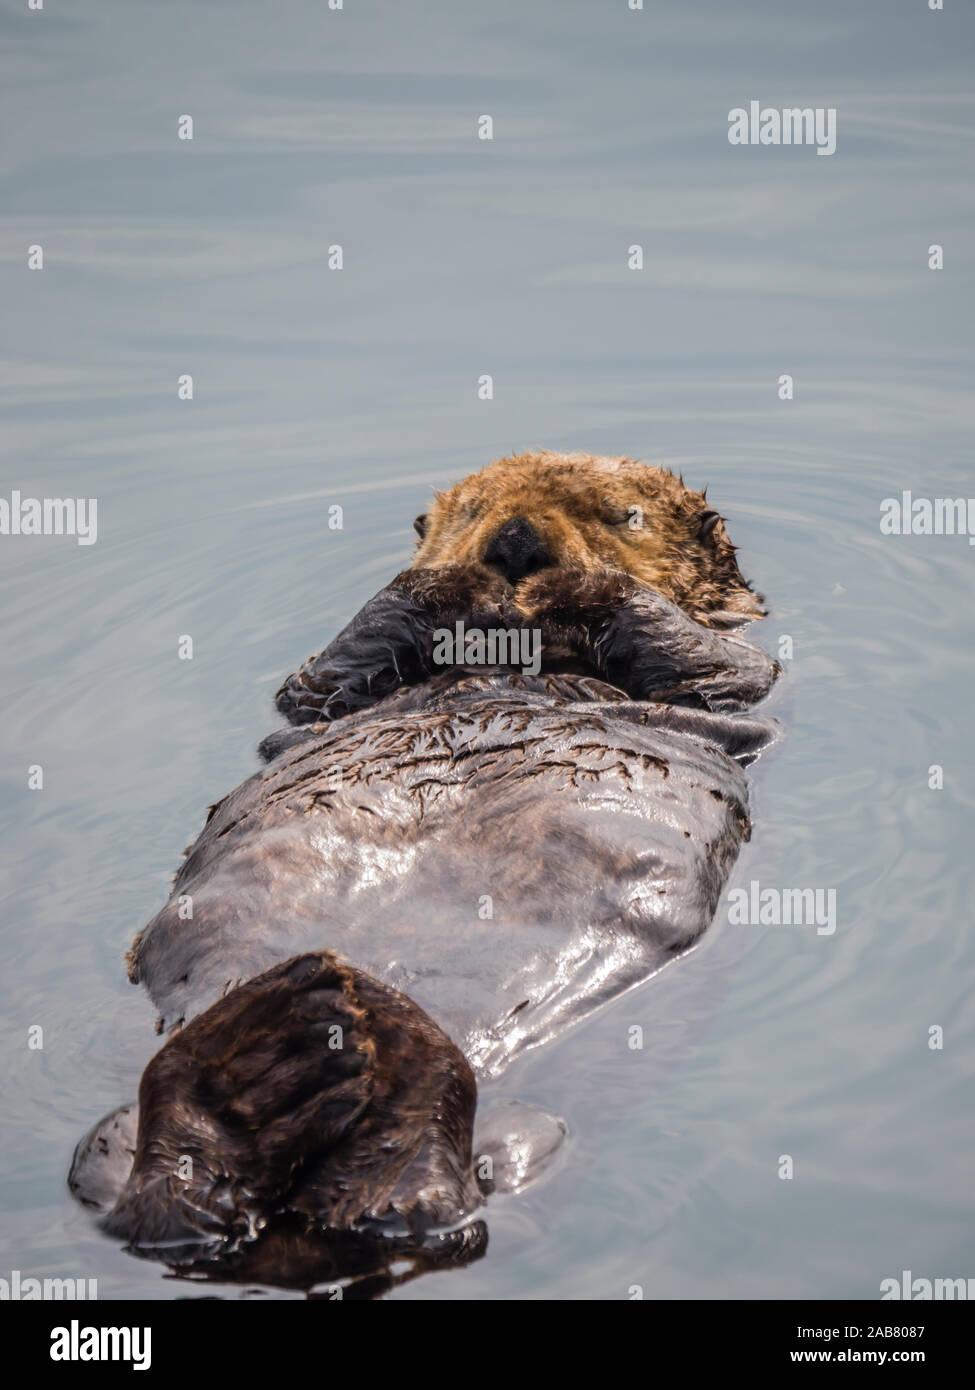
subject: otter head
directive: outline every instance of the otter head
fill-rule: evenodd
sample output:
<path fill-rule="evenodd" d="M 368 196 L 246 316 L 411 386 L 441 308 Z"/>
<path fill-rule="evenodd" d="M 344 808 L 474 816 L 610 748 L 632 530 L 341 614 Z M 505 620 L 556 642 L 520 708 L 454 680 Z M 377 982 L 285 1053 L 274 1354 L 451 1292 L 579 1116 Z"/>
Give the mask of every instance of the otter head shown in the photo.
<path fill-rule="evenodd" d="M 741 574 L 722 518 L 708 503 L 704 494 L 692 491 L 670 472 L 630 460 L 543 452 L 503 458 L 438 495 L 431 509 L 414 523 L 420 538 L 414 561 L 415 568 L 479 563 L 497 571 L 514 589 L 527 577 L 552 567 L 608 567 L 625 572 L 642 585 L 655 590 L 707 626 L 728 626 L 765 616 L 761 601 Z"/>

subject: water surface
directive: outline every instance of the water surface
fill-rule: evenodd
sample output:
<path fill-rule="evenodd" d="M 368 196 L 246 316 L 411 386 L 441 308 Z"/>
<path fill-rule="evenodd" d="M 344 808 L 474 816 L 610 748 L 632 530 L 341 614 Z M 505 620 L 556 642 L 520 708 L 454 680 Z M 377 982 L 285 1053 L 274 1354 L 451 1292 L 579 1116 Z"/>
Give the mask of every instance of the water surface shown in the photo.
<path fill-rule="evenodd" d="M 113 0 L 34 13 L 12 0 L 0 7 L 5 145 L 0 158 L 4 495 L 98 497 L 98 541 L 2 536 L 3 1103 L 0 1273 L 97 1277 L 101 1297 L 168 1298 L 185 1289 L 100 1239 L 63 1189 L 74 1141 L 104 1111 L 130 1097 L 155 1040 L 150 1006 L 125 980 L 121 953 L 159 905 L 208 805 L 253 771 L 276 684 L 409 560 L 413 519 L 435 489 L 507 452 L 540 446 L 667 460 L 726 513 L 744 571 L 771 601 L 755 639 L 795 651 L 772 705 L 787 735 L 753 770 L 755 831 L 728 884 L 835 889 L 838 929 L 717 926 L 693 956 L 509 1073 L 506 1091 L 565 1115 L 572 1138 L 550 1182 L 489 1207 L 490 1250 L 475 1266 L 414 1281 L 402 1298 L 670 1298 L 875 1298 L 885 1276 L 974 1277 L 970 1060 L 973 1048 L 971 665 L 975 552 L 963 537 L 881 536 L 880 501 L 889 495 L 968 496 L 972 489 L 973 14 L 888 2 L 624 4 L 348 0 L 340 13 L 314 0 L 171 3 Z M 837 107 L 837 152 L 729 146 L 727 112 L 748 102 Z M 474 138 L 480 115 L 493 115 L 494 141 Z M 945 270 L 928 270 L 930 244 L 945 246 Z M 32 244 L 44 246 L 43 272 L 25 269 Z M 176 140 L 182 114 L 194 116 L 194 140 Z M 31 764 L 44 767 L 43 791 L 26 789 Z M 780 375 L 794 376 L 795 400 L 778 399 Z M 626 268 L 631 245 L 644 247 L 644 271 Z M 194 400 L 176 398 L 183 373 L 194 376 Z M 180 636 L 193 636 L 193 661 L 176 659 Z M 494 400 L 476 398 L 483 373 L 494 377 Z M 928 789 L 930 765 L 944 767 L 944 789 Z M 24 1043 L 40 1023 L 43 1051 Z"/>

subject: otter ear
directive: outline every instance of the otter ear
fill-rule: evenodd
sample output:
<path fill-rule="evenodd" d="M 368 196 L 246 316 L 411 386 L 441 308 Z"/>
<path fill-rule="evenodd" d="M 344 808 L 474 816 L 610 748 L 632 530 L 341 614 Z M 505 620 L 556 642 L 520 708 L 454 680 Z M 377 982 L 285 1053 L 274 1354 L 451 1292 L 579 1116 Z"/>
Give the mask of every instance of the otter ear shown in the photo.
<path fill-rule="evenodd" d="M 415 519 L 413 523 L 413 528 L 421 539 L 425 536 L 427 524 L 427 514 L 420 514 Z"/>
<path fill-rule="evenodd" d="M 701 512 L 698 519 L 699 523 L 698 538 L 702 542 L 710 536 L 716 526 L 721 519 L 720 514 L 713 510 L 708 509 Z"/>

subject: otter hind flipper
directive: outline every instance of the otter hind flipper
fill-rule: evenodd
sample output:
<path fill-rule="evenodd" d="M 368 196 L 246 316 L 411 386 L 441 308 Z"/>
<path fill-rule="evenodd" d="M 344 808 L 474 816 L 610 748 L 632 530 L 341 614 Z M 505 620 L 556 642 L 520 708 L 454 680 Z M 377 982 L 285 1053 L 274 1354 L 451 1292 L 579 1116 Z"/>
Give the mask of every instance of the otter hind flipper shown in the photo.
<path fill-rule="evenodd" d="M 478 1114 L 474 1138 L 475 1168 L 484 1193 L 509 1194 L 523 1191 L 548 1173 L 561 1150 L 568 1131 L 566 1121 L 527 1103 L 511 1100 L 499 1103 Z"/>
<path fill-rule="evenodd" d="M 462 1055 L 416 1005 L 326 951 L 295 957 L 236 988 L 172 1036 L 147 1067 L 141 1082 L 138 1137 L 132 1173 L 103 1226 L 141 1252 L 189 1262 L 221 1258 L 255 1238 L 281 1214 L 295 1213 L 322 1228 L 348 1232 L 374 1222 L 383 1229 L 460 1219 L 480 1202 L 471 1173 L 470 1142 L 475 1097 L 473 1079 Z"/>
<path fill-rule="evenodd" d="M 301 1152 L 318 1153 L 335 1143 L 368 1102 L 372 1058 L 350 982 L 350 970 L 326 953 L 295 958 L 236 988 L 172 1037 L 147 1066 L 140 1086 L 139 1127 L 132 1173 L 104 1226 L 136 1247 L 238 1241 L 255 1233 L 265 1210 L 285 1194 Z M 340 1046 L 329 1048 L 329 1029 Z"/>
<path fill-rule="evenodd" d="M 130 1175 L 135 1154 L 139 1107 L 133 1103 L 121 1106 L 98 1122 L 78 1144 L 74 1153 L 68 1177 L 68 1187 L 77 1200 L 92 1209 L 105 1213 L 114 1206 Z"/>

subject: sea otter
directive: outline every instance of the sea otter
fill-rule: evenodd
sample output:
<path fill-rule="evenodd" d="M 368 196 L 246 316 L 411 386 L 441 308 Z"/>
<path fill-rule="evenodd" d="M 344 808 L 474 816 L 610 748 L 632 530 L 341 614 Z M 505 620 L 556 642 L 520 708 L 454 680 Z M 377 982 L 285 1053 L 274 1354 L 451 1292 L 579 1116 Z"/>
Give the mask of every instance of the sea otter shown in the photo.
<path fill-rule="evenodd" d="M 520 1050 L 539 1045 L 689 950 L 705 931 L 749 825 L 744 767 L 774 738 L 775 723 L 743 712 L 769 693 L 779 665 L 732 631 L 765 612 L 740 570 L 721 515 L 672 473 L 625 459 L 542 453 L 501 459 L 440 495 L 420 519 L 415 560 L 279 690 L 276 705 L 291 725 L 261 744 L 266 766 L 216 805 L 177 875 L 169 902 L 137 937 L 129 954 L 129 978 L 146 986 L 169 1038 L 142 1075 L 138 1104 L 110 1115 L 77 1148 L 70 1186 L 130 1248 L 195 1272 L 212 1267 L 274 1282 L 302 1284 L 387 1269 L 390 1251 L 410 1249 L 418 1269 L 483 1249 L 484 1154 L 496 1161 L 493 1184 L 516 1188 L 559 1142 L 558 1126 L 527 1110 L 472 1139 L 477 1078 L 497 1077 Z M 509 664 L 442 663 L 443 632 L 516 633 L 527 628 L 540 639 L 543 663 L 534 676 Z"/>

